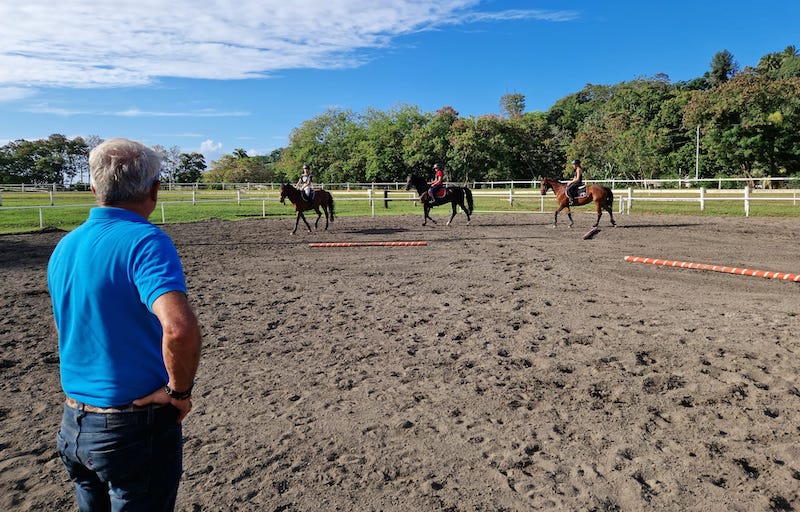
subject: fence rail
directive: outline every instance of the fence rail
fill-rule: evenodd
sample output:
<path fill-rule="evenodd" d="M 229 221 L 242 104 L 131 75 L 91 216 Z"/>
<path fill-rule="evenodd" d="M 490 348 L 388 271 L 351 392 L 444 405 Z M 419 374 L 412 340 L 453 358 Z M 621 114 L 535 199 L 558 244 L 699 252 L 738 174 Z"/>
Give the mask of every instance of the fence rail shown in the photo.
<path fill-rule="evenodd" d="M 700 212 L 704 211 L 709 202 L 742 202 L 744 216 L 749 216 L 752 203 L 780 202 L 791 208 L 796 208 L 800 200 L 800 189 L 756 190 L 746 187 L 739 190 L 724 189 L 719 190 L 702 188 L 696 189 L 614 189 L 618 212 L 630 214 L 635 204 L 653 202 L 696 203 Z M 168 211 L 172 206 L 223 203 L 239 205 L 261 203 L 261 217 L 267 217 L 267 204 L 279 202 L 277 190 L 236 189 L 227 191 L 205 191 L 197 190 L 175 191 L 163 195 L 159 203 L 160 223 L 169 222 Z M 553 194 L 542 195 L 537 187 L 501 189 L 497 188 L 476 189 L 472 192 L 476 200 L 493 198 L 512 206 L 521 203 L 528 205 L 532 203 L 537 206 L 526 211 L 542 213 L 550 211 L 556 206 Z M 336 201 L 369 202 L 370 214 L 375 217 L 376 208 L 389 208 L 390 202 L 418 201 L 416 193 L 403 190 L 377 190 L 370 188 L 364 190 L 341 190 L 336 195 Z M 48 204 L 2 206 L 2 195 L 0 195 L 0 213 L 18 210 L 38 210 L 39 229 L 45 228 L 44 215 L 45 211 L 74 208 L 88 209 L 96 205 L 91 203 L 68 201 L 77 193 L 48 191 L 43 197 Z M 480 213 L 506 213 L 511 210 L 475 210 Z"/>
<path fill-rule="evenodd" d="M 702 178 L 642 179 L 620 179 L 584 180 L 589 183 L 603 184 L 613 189 L 633 188 L 650 189 L 697 189 L 701 188 L 736 189 L 748 186 L 754 189 L 791 189 L 800 187 L 800 177 L 762 177 L 758 178 Z M 280 187 L 281 183 L 177 183 L 163 182 L 162 189 L 171 191 L 212 190 L 228 191 L 243 190 L 277 191 Z M 405 190 L 406 182 L 344 182 L 340 183 L 317 183 L 319 187 L 331 190 Z M 539 188 L 540 180 L 508 180 L 506 181 L 471 181 L 452 184 L 468 186 L 473 189 L 512 189 Z M 0 192 L 40 192 L 89 191 L 83 183 L 80 189 L 71 189 L 61 184 L 40 184 L 0 184 Z"/>

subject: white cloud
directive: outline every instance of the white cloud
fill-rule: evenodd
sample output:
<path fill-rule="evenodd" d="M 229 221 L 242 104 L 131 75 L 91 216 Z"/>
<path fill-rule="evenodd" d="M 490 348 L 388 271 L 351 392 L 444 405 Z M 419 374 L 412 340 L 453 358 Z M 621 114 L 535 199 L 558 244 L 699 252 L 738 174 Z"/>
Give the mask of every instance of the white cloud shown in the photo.
<path fill-rule="evenodd" d="M 210 166 L 211 163 L 219 158 L 222 154 L 222 150 L 223 146 L 222 142 L 215 141 L 210 139 L 207 139 L 201 143 L 198 149 L 193 150 L 203 155 L 207 166 Z"/>
<path fill-rule="evenodd" d="M 114 111 L 103 111 L 81 110 L 52 107 L 47 104 L 39 104 L 23 109 L 25 112 L 41 114 L 48 114 L 64 116 L 83 115 L 111 116 L 122 117 L 195 117 L 199 118 L 214 117 L 238 117 L 249 116 L 251 112 L 241 111 L 220 111 L 209 109 L 202 109 L 190 111 L 146 111 L 133 107 L 124 110 Z"/>
<path fill-rule="evenodd" d="M 563 21 L 575 16 L 566 11 L 515 10 L 485 13 L 476 12 L 479 0 L 244 0 L 237 2 L 218 0 L 141 0 L 137 2 L 99 3 L 92 0 L 74 0 L 54 3 L 49 0 L 28 0 L 24 2 L 0 2 L 0 19 L 7 20 L 0 32 L 0 85 L 25 86 L 98 87 L 144 85 L 163 77 L 214 79 L 239 79 L 266 76 L 275 71 L 302 68 L 328 69 L 358 66 L 367 58 L 359 51 L 388 46 L 395 37 L 448 24 L 515 19 L 535 19 L 549 21 Z"/>
<path fill-rule="evenodd" d="M 37 92 L 34 89 L 21 87 L 0 87 L 0 102 L 8 101 L 12 101 L 22 99 L 33 95 Z"/>

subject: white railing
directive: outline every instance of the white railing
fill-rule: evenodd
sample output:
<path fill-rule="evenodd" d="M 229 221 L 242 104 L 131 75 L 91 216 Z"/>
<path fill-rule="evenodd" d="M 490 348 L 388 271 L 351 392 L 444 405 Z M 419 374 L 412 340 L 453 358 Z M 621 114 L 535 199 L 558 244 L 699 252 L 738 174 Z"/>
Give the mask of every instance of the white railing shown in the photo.
<path fill-rule="evenodd" d="M 743 214 L 749 217 L 751 204 L 755 202 L 783 202 L 795 207 L 800 203 L 800 189 L 754 190 L 748 187 L 738 190 L 710 190 L 703 187 L 697 189 L 674 189 L 646 190 L 630 188 L 613 190 L 619 213 L 630 213 L 635 202 L 696 202 L 700 211 L 704 211 L 707 203 L 715 201 L 735 201 L 743 203 Z M 159 202 L 162 224 L 167 222 L 166 210 L 169 205 L 194 205 L 206 203 L 261 203 L 262 216 L 266 217 L 267 203 L 280 201 L 276 192 L 265 195 L 249 195 L 245 189 L 235 189 L 231 195 L 218 197 L 226 192 L 193 190 L 185 199 L 177 200 L 166 197 Z M 555 198 L 551 192 L 541 196 L 539 187 L 533 188 L 483 189 L 472 190 L 474 198 L 497 198 L 507 202 L 511 206 L 520 201 L 530 201 L 538 203 L 538 212 L 551 212 Z M 407 192 L 404 188 L 395 190 L 375 189 L 340 191 L 336 196 L 336 201 L 366 201 L 370 203 L 371 215 L 375 216 L 376 205 L 388 208 L 391 201 L 419 201 L 415 191 Z M 44 228 L 44 211 L 57 209 L 94 207 L 95 203 L 75 204 L 56 204 L 58 197 L 69 196 L 70 192 L 55 193 L 48 191 L 49 205 L 2 206 L 2 194 L 0 194 L 0 211 L 19 210 L 39 210 L 39 229 Z M 508 210 L 475 210 L 484 213 L 508 213 Z"/>
<path fill-rule="evenodd" d="M 606 185 L 613 189 L 631 188 L 652 189 L 698 189 L 702 187 L 709 189 L 740 189 L 746 185 L 751 186 L 755 189 L 783 189 L 800 186 L 800 177 L 763 177 L 761 178 L 707 178 L 695 179 L 691 178 L 675 179 L 622 179 L 584 180 L 588 184 L 594 183 Z M 161 189 L 172 191 L 208 190 L 231 191 L 237 190 L 250 191 L 277 191 L 282 183 L 174 183 L 164 182 Z M 349 191 L 366 190 L 405 190 L 406 182 L 342 182 L 340 183 L 319 183 L 314 185 L 330 190 L 345 190 Z M 530 189 L 539 188 L 540 180 L 509 180 L 507 181 L 469 181 L 465 183 L 452 182 L 453 185 L 465 185 L 472 189 Z M 0 192 L 48 192 L 59 193 L 68 190 L 61 184 L 0 184 Z"/>

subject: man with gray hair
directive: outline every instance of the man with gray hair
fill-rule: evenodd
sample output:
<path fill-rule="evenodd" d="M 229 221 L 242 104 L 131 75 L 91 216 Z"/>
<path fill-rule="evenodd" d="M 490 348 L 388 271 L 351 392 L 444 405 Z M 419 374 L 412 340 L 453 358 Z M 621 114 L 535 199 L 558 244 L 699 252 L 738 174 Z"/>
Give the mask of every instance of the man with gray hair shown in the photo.
<path fill-rule="evenodd" d="M 201 336 L 198 321 L 188 302 L 183 269 L 175 247 L 167 234 L 146 219 L 154 211 L 160 188 L 160 156 L 140 142 L 114 138 L 95 147 L 89 155 L 90 185 L 99 207 L 90 209 L 88 219 L 59 242 L 48 263 L 48 283 L 58 335 L 61 383 L 67 399 L 57 440 L 58 452 L 74 484 L 80 511 L 173 511 L 182 470 L 182 421 L 192 408 L 191 393 L 200 358 Z"/>

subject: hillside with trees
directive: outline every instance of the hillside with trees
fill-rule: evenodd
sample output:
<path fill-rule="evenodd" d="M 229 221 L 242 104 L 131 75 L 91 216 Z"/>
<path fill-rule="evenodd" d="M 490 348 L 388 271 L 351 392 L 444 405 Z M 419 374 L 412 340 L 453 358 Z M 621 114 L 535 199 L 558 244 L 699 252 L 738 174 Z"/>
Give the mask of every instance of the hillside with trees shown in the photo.
<path fill-rule="evenodd" d="M 566 162 L 579 156 L 589 171 L 591 179 L 645 179 L 693 177 L 697 167 L 700 178 L 735 177 L 739 178 L 800 177 L 800 55 L 793 45 L 783 51 L 764 55 L 756 65 L 741 69 L 727 49 L 714 55 L 704 76 L 686 82 L 672 82 L 666 74 L 640 78 L 612 85 L 589 85 L 557 101 L 547 112 L 525 112 L 525 96 L 514 92 L 499 99 L 499 114 L 463 117 L 449 105 L 432 112 L 421 112 L 418 107 L 402 104 L 385 111 L 370 108 L 360 114 L 346 109 L 330 109 L 304 122 L 290 133 L 289 145 L 266 156 L 249 156 L 242 148 L 211 163 L 208 171 L 200 153 L 183 154 L 179 148 L 158 148 L 164 157 L 164 179 L 176 182 L 276 182 L 296 179 L 304 162 L 312 165 L 317 183 L 404 182 L 409 172 L 428 174 L 434 162 L 445 163 L 450 182 L 534 180 L 543 175 L 559 176 L 567 171 Z M 0 183 L 72 183 L 87 180 L 86 159 L 89 150 L 100 141 L 95 137 L 69 139 L 56 133 L 40 141 L 14 141 L 0 148 Z"/>

